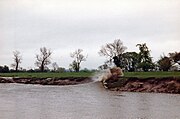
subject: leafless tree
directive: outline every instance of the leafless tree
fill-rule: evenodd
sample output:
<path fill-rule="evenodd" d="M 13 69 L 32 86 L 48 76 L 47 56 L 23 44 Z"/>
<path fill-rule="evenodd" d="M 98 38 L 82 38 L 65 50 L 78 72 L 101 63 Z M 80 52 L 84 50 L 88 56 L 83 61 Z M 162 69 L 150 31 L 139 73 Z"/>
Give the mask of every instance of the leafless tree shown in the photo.
<path fill-rule="evenodd" d="M 120 63 L 121 57 L 124 52 L 124 51 L 128 48 L 124 46 L 122 41 L 119 39 L 116 40 L 112 43 L 108 43 L 104 46 L 102 46 L 99 52 L 100 56 L 105 56 L 109 58 L 109 60 L 110 62 L 113 58 L 114 60 L 114 64 L 115 62 L 116 66 L 120 66 Z"/>
<path fill-rule="evenodd" d="M 57 63 L 55 61 L 53 64 L 52 62 L 53 71 L 57 71 L 59 67 Z"/>
<path fill-rule="evenodd" d="M 43 72 L 46 66 L 50 64 L 51 63 L 50 58 L 50 57 L 52 53 L 52 51 L 51 50 L 46 48 L 47 47 L 43 47 L 41 48 L 40 49 L 40 54 L 38 55 L 37 53 L 36 57 L 36 61 L 35 64 L 38 68 L 39 66 L 40 71 L 42 71 Z"/>
<path fill-rule="evenodd" d="M 82 54 L 83 50 L 81 49 L 79 49 L 69 55 L 73 58 L 75 59 L 73 61 L 71 65 L 70 63 L 70 67 L 77 72 L 79 72 L 80 68 L 80 65 L 82 61 L 86 61 L 87 55 L 86 57 Z"/>
<path fill-rule="evenodd" d="M 15 68 L 15 71 L 18 71 L 19 65 L 20 64 L 22 60 L 22 56 L 20 56 L 20 52 L 18 51 L 14 51 L 13 54 L 13 58 L 14 62 L 11 66 Z"/>

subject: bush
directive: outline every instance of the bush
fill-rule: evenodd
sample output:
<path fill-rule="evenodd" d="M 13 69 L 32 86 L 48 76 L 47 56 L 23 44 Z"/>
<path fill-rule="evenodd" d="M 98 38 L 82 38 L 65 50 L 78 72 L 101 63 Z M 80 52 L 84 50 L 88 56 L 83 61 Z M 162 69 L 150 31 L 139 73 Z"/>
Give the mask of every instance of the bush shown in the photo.
<path fill-rule="evenodd" d="M 2 73 L 6 73 L 10 72 L 9 69 L 9 67 L 5 65 L 4 67 L 2 66 L 0 66 L 0 72 Z"/>

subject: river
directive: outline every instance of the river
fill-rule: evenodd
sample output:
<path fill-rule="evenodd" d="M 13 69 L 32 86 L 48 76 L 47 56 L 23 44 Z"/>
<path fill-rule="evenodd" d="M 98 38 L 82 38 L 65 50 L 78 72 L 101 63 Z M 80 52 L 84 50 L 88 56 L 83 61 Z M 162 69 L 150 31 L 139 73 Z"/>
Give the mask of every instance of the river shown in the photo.
<path fill-rule="evenodd" d="M 120 92 L 114 92 L 106 90 L 97 81 L 92 83 L 84 84 L 69 86 L 50 86 L 15 84 L 0 84 L 0 119 L 180 119 L 180 95 L 176 94 L 169 94 L 147 93 L 142 93 Z"/>

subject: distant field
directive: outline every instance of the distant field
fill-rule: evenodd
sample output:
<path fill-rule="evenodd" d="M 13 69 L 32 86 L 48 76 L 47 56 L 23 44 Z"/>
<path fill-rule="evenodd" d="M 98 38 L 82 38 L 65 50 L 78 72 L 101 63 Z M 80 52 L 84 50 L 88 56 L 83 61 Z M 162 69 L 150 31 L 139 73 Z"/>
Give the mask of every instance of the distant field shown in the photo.
<path fill-rule="evenodd" d="M 68 77 L 90 77 L 94 75 L 94 73 L 92 72 L 66 72 L 64 73 L 0 73 L 0 77 L 22 77 L 26 78 L 30 77 L 29 78 L 33 77 L 38 78 L 53 78 L 57 77 L 55 78 Z M 141 78 L 154 77 L 180 77 L 180 72 L 125 72 L 124 75 L 126 77 L 137 77 Z"/>

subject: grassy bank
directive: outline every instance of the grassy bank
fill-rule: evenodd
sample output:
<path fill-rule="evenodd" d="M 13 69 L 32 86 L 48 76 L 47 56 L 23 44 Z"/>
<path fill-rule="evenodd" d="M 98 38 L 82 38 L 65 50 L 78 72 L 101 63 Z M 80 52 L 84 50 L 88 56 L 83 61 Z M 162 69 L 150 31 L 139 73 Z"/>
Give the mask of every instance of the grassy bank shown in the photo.
<path fill-rule="evenodd" d="M 26 73 L 22 73 L 18 72 L 20 73 L 0 73 L 0 77 L 16 77 L 29 78 L 33 78 L 31 77 L 38 78 L 56 78 L 71 77 L 90 77 L 94 74 L 91 72 L 71 72 L 57 73 L 47 72 L 49 73 L 43 72 L 45 73 L 30 73 L 24 72 Z"/>
<path fill-rule="evenodd" d="M 48 72 L 50 73 L 0 73 L 0 77 L 20 77 L 29 78 L 33 77 L 38 78 L 49 78 L 54 77 L 58 78 L 65 77 L 89 77 L 93 76 L 94 73 L 92 72 L 72 72 L 56 73 L 52 73 Z M 126 77 L 136 77 L 141 78 L 156 77 L 156 78 L 163 77 L 180 77 L 180 72 L 125 72 L 124 75 Z"/>
<path fill-rule="evenodd" d="M 169 77 L 180 77 L 180 72 L 125 72 L 124 75 L 126 77 L 134 77 L 143 78 L 154 77 L 158 78 Z"/>

